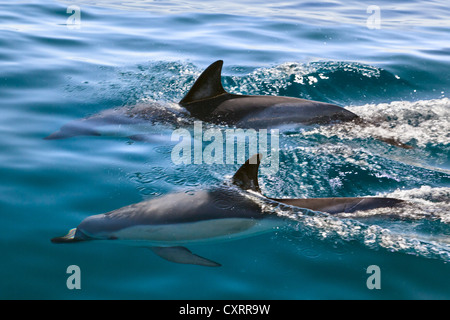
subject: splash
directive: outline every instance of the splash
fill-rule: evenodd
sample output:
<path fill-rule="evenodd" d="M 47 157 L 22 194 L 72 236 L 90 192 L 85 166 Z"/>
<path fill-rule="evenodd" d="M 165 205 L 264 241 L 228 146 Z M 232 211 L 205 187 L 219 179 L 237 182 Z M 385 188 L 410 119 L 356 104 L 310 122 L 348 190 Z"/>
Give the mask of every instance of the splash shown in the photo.
<path fill-rule="evenodd" d="M 348 107 L 349 110 L 356 113 L 365 119 L 371 119 L 372 122 L 376 122 L 379 126 L 372 126 L 362 127 L 358 134 L 364 136 L 379 134 L 388 137 L 400 139 L 403 143 L 413 142 L 420 147 L 424 147 L 429 144 L 449 146 L 450 142 L 450 132 L 444 128 L 449 128 L 450 122 L 450 99 L 446 98 L 440 99 L 424 100 L 412 102 L 404 101 L 399 101 L 374 105 L 375 104 L 368 104 L 361 106 L 356 106 Z"/>
<path fill-rule="evenodd" d="M 347 109 L 355 113 L 372 124 L 368 124 L 359 125 L 356 131 L 354 123 L 343 123 L 335 125 L 331 127 L 321 127 L 307 132 L 306 135 L 320 134 L 327 137 L 336 136 L 342 139 L 358 139 L 376 136 L 397 139 L 404 143 L 413 143 L 419 147 L 424 147 L 430 144 L 448 146 L 450 143 L 450 133 L 443 128 L 448 128 L 450 121 L 450 99 L 444 97 L 443 99 L 425 100 L 413 102 L 399 101 L 390 103 L 374 104 L 368 104 L 361 106 L 348 106 Z"/>
<path fill-rule="evenodd" d="M 434 237 L 412 232 L 403 232 L 392 228 L 390 229 L 379 225 L 364 223 L 355 219 L 344 218 L 343 216 L 334 216 L 321 212 L 312 211 L 308 209 L 300 208 L 279 203 L 266 198 L 255 192 L 246 192 L 245 196 L 257 203 L 262 208 L 262 212 L 278 216 L 289 221 L 295 232 L 301 234 L 301 237 L 308 237 L 318 239 L 322 241 L 328 242 L 334 245 L 338 243 L 345 244 L 356 242 L 372 250 L 386 250 L 390 252 L 396 252 L 414 255 L 426 258 L 437 259 L 450 263 L 450 228 L 446 228 L 442 237 Z M 379 209 L 369 210 L 376 211 Z"/>
<path fill-rule="evenodd" d="M 317 127 L 307 131 L 303 129 L 297 136 L 311 141 L 334 140 L 343 143 L 357 143 L 359 147 L 369 148 L 372 152 L 399 162 L 446 173 L 450 173 L 450 164 L 448 156 L 450 152 L 450 133 L 447 129 L 450 125 L 450 98 L 441 98 L 443 99 L 425 100 L 412 102 L 402 101 L 387 103 L 347 107 L 347 109 L 359 115 L 365 121 L 361 123 L 341 123 L 330 126 Z M 384 139 L 392 139 L 413 147 L 413 150 L 402 150 L 379 141 L 380 137 Z"/>
<path fill-rule="evenodd" d="M 406 228 L 395 228 L 396 224 L 392 223 L 393 228 L 359 221 L 358 217 L 346 218 L 342 216 L 332 216 L 325 214 L 283 205 L 274 207 L 272 212 L 281 217 L 289 219 L 293 224 L 295 231 L 301 233 L 303 237 L 312 237 L 332 244 L 357 242 L 372 250 L 386 250 L 390 252 L 395 252 L 407 254 L 433 259 L 438 259 L 446 262 L 450 262 L 450 228 L 441 228 L 441 235 L 432 235 L 425 232 L 417 232 L 417 223 L 412 231 L 406 224 Z M 379 209 L 375 209 L 371 214 L 380 215 Z M 405 217 L 395 217 L 401 220 Z M 423 222 L 420 226 L 428 224 Z M 391 217 L 395 212 L 390 212 Z"/>

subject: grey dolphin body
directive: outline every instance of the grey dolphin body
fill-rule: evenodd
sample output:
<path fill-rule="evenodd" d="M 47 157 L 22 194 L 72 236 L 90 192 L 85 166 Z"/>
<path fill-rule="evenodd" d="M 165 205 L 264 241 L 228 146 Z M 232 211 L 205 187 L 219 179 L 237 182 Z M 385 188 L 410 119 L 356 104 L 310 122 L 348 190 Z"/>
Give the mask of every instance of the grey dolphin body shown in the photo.
<path fill-rule="evenodd" d="M 97 136 L 101 135 L 97 128 L 104 125 L 112 124 L 161 123 L 179 126 L 193 123 L 189 116 L 200 120 L 216 124 L 235 126 L 240 128 L 267 129 L 293 125 L 320 125 L 352 121 L 359 125 L 378 125 L 366 122 L 357 115 L 339 106 L 333 104 L 291 97 L 279 96 L 241 95 L 227 93 L 221 83 L 222 60 L 218 60 L 205 69 L 185 96 L 179 103 L 183 110 L 187 110 L 189 114 L 168 108 L 155 102 L 148 104 L 103 111 L 91 117 L 73 121 L 65 125 L 58 131 L 44 138 L 48 140 L 67 138 L 80 135 L 86 135 Z M 389 144 L 407 149 L 413 148 L 393 138 L 375 137 L 374 138 Z M 144 135 L 129 138 L 139 141 Z"/>
<path fill-rule="evenodd" d="M 264 128 L 273 128 L 279 126 L 293 124 L 309 125 L 316 124 L 328 124 L 340 121 L 350 121 L 358 119 L 357 115 L 339 106 L 327 103 L 290 97 L 230 94 L 224 90 L 221 81 L 222 60 L 218 60 L 209 66 L 200 76 L 186 95 L 179 103 L 190 112 L 192 116 L 201 120 L 218 124 L 234 125 L 238 127 L 259 129 Z"/>
<path fill-rule="evenodd" d="M 183 107 L 194 117 L 203 121 L 234 126 L 242 128 L 267 129 L 282 127 L 288 125 L 323 125 L 341 122 L 353 122 L 359 125 L 378 125 L 374 123 L 370 123 L 342 107 L 333 104 L 291 97 L 279 96 L 241 95 L 231 94 L 225 91 L 221 82 L 222 60 L 218 60 L 209 66 L 198 78 L 190 90 L 179 103 Z M 375 136 L 374 138 L 389 144 L 406 149 L 411 149 L 412 147 L 394 138 Z"/>
<path fill-rule="evenodd" d="M 114 125 L 134 125 L 144 123 L 158 123 L 174 125 L 179 125 L 190 120 L 185 118 L 182 111 L 176 110 L 165 105 L 154 102 L 151 103 L 141 104 L 131 107 L 124 107 L 113 109 L 108 109 L 89 117 L 72 121 L 64 125 L 57 131 L 44 138 L 44 139 L 49 140 L 63 139 L 78 136 L 101 136 L 99 129 L 103 126 Z"/>
<path fill-rule="evenodd" d="M 223 60 L 218 60 L 209 66 L 200 76 L 186 95 L 178 104 L 183 107 L 194 117 L 200 120 L 217 124 L 223 124 L 246 128 L 272 128 L 283 125 L 296 124 L 308 125 L 315 124 L 326 124 L 337 121 L 351 121 L 359 118 L 357 115 L 341 107 L 332 104 L 289 97 L 239 95 L 227 93 L 221 83 L 221 72 L 223 64 Z M 149 121 L 173 124 L 178 124 L 180 120 L 178 116 L 156 103 L 130 108 L 122 108 L 104 111 L 91 117 L 73 121 L 65 125 L 58 131 L 46 137 L 47 140 L 68 138 L 79 135 L 91 135 L 96 136 L 100 135 L 96 128 L 108 124 L 133 124 L 139 122 Z"/>
<path fill-rule="evenodd" d="M 93 240 L 121 240 L 142 241 L 161 257 L 172 262 L 193 264 L 207 266 L 220 266 L 220 264 L 194 254 L 182 245 L 202 241 L 221 240 L 247 236 L 269 231 L 283 223 L 283 219 L 262 208 L 272 205 L 284 204 L 332 214 L 365 210 L 381 207 L 394 207 L 402 204 L 401 200 L 386 198 L 328 198 L 306 199 L 271 199 L 261 195 L 257 176 L 261 156 L 253 155 L 233 176 L 231 185 L 223 185 L 189 194 L 184 192 L 174 193 L 128 206 L 103 214 L 95 215 L 85 219 L 65 236 L 53 238 L 52 243 L 62 243 Z M 259 194 L 258 201 L 249 195 Z"/>

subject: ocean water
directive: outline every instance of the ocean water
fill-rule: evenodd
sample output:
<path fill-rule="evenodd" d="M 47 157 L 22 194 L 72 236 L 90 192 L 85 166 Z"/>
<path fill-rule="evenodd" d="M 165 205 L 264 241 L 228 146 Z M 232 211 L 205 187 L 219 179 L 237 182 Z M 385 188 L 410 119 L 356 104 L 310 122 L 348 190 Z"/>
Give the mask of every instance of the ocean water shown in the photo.
<path fill-rule="evenodd" d="M 450 299 L 450 19 L 448 1 L 287 1 L 275 4 L 257 0 L 231 1 L 67 1 L 0 1 L 0 242 L 2 255 L 0 267 L 0 299 Z M 174 164 L 171 158 L 173 126 L 156 124 L 141 128 L 111 127 L 103 136 L 50 140 L 42 139 L 68 122 L 116 107 L 158 102 L 172 106 L 181 99 L 205 67 L 219 59 L 224 59 L 222 83 L 232 93 L 290 96 L 336 103 L 379 125 L 364 126 L 344 124 L 307 128 L 284 128 L 279 135 L 279 171 L 259 175 L 262 192 L 271 197 L 322 197 L 389 196 L 406 200 L 409 204 L 402 209 L 378 210 L 340 217 L 273 210 L 287 221 L 286 226 L 259 236 L 220 243 L 207 243 L 188 246 L 194 252 L 223 264 L 218 268 L 174 264 L 161 259 L 147 249 L 115 244 L 90 242 L 67 245 L 52 245 L 50 238 L 64 234 L 87 217 L 181 189 L 191 190 L 215 185 L 232 176 L 240 164 Z M 75 264 L 80 268 L 81 290 L 67 288 L 67 267 Z M 125 129 L 152 135 L 153 141 L 133 141 L 116 133 Z M 368 266 L 378 265 L 380 289 L 368 288 Z M 378 141 L 374 136 L 393 137 L 415 148 L 406 150 Z"/>

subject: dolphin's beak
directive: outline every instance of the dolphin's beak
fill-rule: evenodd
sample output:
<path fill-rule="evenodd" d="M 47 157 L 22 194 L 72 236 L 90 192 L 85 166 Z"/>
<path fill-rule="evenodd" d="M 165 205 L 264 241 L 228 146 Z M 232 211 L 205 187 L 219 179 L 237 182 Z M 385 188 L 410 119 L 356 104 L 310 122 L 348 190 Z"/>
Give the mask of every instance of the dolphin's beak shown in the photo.
<path fill-rule="evenodd" d="M 46 137 L 42 138 L 45 140 L 54 140 L 68 138 L 69 136 L 61 131 L 57 131 L 51 134 Z"/>
<path fill-rule="evenodd" d="M 51 140 L 64 139 L 76 136 L 101 136 L 101 134 L 95 130 L 90 128 L 85 128 L 81 126 L 80 127 L 76 127 L 75 130 L 71 129 L 73 128 L 60 130 L 53 133 L 48 136 L 43 138 L 45 140 Z"/>

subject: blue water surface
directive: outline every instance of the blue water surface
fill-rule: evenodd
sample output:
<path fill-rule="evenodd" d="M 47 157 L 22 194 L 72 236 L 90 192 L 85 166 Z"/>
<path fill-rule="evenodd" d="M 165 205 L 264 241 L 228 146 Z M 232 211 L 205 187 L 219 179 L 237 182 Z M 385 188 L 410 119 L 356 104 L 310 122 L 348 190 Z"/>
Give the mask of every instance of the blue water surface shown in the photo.
<path fill-rule="evenodd" d="M 450 11 L 447 1 L 285 1 L 280 3 L 255 0 L 233 1 L 166 1 L 134 0 L 60 1 L 0 1 L 0 242 L 1 246 L 0 289 L 1 299 L 450 299 L 450 71 Z M 166 262 L 146 248 L 91 242 L 62 245 L 51 244 L 50 239 L 76 227 L 84 218 L 180 189 L 193 190 L 221 183 L 235 172 L 240 164 L 174 164 L 171 159 L 173 127 L 158 123 L 143 129 L 112 127 L 103 136 L 50 140 L 42 139 L 70 121 L 106 110 L 156 101 L 172 105 L 181 99 L 205 67 L 219 59 L 224 59 L 222 83 L 232 93 L 291 96 L 339 104 L 380 126 L 339 125 L 309 128 L 284 128 L 280 134 L 279 170 L 272 174 L 260 174 L 261 190 L 270 197 L 313 197 L 389 196 L 404 199 L 411 204 L 395 212 L 375 211 L 366 215 L 341 216 L 290 214 L 286 226 L 262 235 L 228 242 L 189 245 L 191 251 L 221 263 L 220 269 Z M 79 265 L 81 272 L 81 290 L 69 290 L 66 284 L 69 265 Z M 369 289 L 367 268 L 374 264 L 381 268 L 381 289 Z M 152 142 L 133 141 L 116 132 L 132 130 L 153 135 Z M 393 137 L 415 148 L 404 149 L 385 144 L 373 136 Z M 283 210 L 273 213 L 285 217 Z"/>

